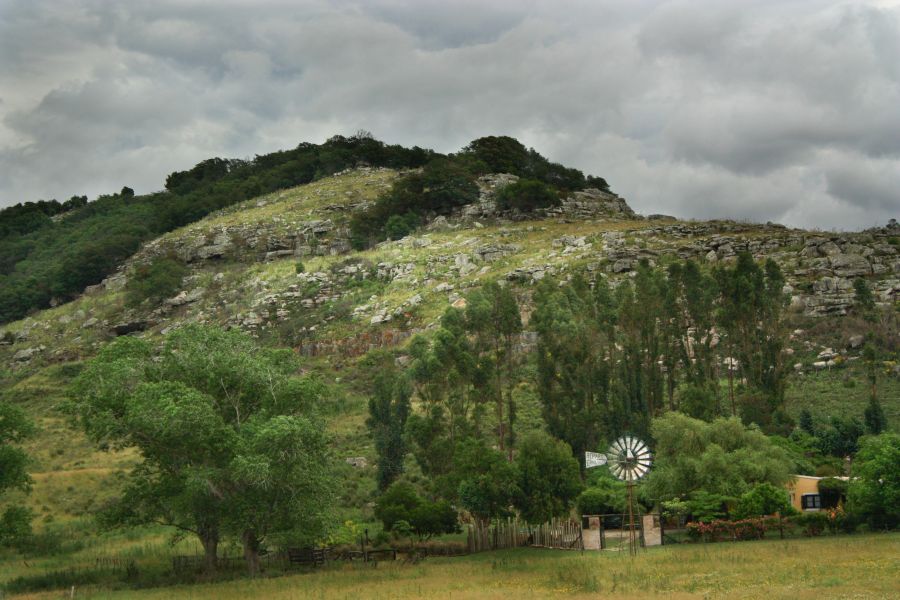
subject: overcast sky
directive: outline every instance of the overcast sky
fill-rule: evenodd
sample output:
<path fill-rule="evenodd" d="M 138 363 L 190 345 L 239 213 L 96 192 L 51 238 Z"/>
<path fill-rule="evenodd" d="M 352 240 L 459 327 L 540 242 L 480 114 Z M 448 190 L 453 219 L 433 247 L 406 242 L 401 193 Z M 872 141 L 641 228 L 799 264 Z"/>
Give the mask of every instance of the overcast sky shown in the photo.
<path fill-rule="evenodd" d="M 828 229 L 857 229 L 900 218 L 900 1 L 786 1 L 514 0 L 228 1 L 0 0 L 0 204 L 112 192 L 127 184 L 140 193 L 161 189 L 166 175 L 212 156 L 244 158 L 366 128 L 383 141 L 455 151 L 475 137 L 494 134 L 512 135 L 553 160 L 602 176 L 638 211 L 697 218 L 729 217 Z"/>

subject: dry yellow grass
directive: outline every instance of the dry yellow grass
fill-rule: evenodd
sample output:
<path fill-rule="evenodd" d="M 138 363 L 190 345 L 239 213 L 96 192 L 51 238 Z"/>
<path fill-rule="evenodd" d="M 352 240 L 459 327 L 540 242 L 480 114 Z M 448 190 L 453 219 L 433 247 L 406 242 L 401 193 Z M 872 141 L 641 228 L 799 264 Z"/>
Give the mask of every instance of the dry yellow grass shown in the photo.
<path fill-rule="evenodd" d="M 214 599 L 263 598 L 275 600 L 306 599 L 452 599 L 548 598 L 710 598 L 743 599 L 897 598 L 900 593 L 900 534 L 871 534 L 796 540 L 671 546 L 643 551 L 635 560 L 622 553 L 584 553 L 529 549 L 482 554 L 463 558 L 431 558 L 416 566 L 382 563 L 377 568 L 341 566 L 294 576 L 134 591 L 79 590 L 76 598 L 113 599 Z M 59 592 L 26 596 L 35 599 L 59 598 Z"/>

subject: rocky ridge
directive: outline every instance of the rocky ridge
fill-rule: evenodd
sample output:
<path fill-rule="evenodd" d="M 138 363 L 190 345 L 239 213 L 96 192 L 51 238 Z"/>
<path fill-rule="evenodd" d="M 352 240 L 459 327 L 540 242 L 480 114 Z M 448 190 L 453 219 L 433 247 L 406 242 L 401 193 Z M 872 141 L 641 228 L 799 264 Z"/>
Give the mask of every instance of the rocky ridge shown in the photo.
<path fill-rule="evenodd" d="M 482 177 L 480 201 L 450 215 L 437 217 L 421 232 L 358 254 L 350 249 L 346 226 L 352 211 L 369 204 L 398 174 L 384 169 L 362 169 L 244 203 L 146 244 L 116 275 L 87 290 L 83 298 L 5 327 L 0 334 L 0 358 L 14 369 L 38 361 L 68 360 L 87 354 L 113 336 L 146 331 L 159 334 L 189 322 L 216 322 L 264 336 L 287 330 L 292 344 L 305 353 L 319 354 L 337 350 L 353 356 L 369 348 L 398 343 L 414 332 L 430 327 L 447 306 L 463 306 L 465 291 L 490 278 L 521 287 L 526 298 L 529 286 L 549 275 L 565 279 L 577 268 L 615 283 L 632 274 L 641 260 L 662 265 L 673 259 L 692 259 L 710 264 L 732 261 L 741 251 L 777 261 L 785 272 L 793 309 L 809 317 L 840 317 L 854 305 L 853 278 L 866 278 L 878 303 L 895 305 L 900 299 L 900 228 L 894 220 L 886 227 L 853 233 L 808 232 L 771 224 L 678 221 L 659 215 L 645 218 L 635 215 L 622 198 L 593 189 L 574 193 L 559 206 L 531 218 L 496 211 L 492 196 L 516 177 L 503 174 Z M 122 308 L 121 291 L 134 266 L 164 255 L 178 256 L 192 269 L 180 292 L 157 307 Z"/>

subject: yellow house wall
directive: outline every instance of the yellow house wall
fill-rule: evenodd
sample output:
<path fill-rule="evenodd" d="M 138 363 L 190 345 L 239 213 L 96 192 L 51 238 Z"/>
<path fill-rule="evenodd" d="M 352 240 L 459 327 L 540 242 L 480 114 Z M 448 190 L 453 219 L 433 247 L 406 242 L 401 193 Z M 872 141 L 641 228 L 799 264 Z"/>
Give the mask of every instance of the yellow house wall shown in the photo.
<path fill-rule="evenodd" d="M 788 482 L 787 486 L 790 496 L 792 506 L 798 511 L 802 511 L 801 498 L 804 494 L 819 494 L 818 483 L 821 478 L 804 476 L 794 476 L 794 478 Z"/>

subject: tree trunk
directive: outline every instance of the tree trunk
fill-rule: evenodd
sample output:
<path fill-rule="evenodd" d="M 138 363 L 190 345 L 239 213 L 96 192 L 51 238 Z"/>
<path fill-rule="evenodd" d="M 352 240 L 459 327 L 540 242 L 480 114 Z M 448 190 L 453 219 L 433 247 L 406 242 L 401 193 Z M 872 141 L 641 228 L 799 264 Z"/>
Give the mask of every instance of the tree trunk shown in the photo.
<path fill-rule="evenodd" d="M 198 534 L 204 550 L 204 572 L 207 574 L 212 574 L 216 572 L 217 568 L 217 551 L 219 540 L 218 530 L 213 527 L 202 529 Z"/>
<path fill-rule="evenodd" d="M 249 574 L 252 578 L 259 574 L 259 556 L 260 542 L 254 530 L 248 529 L 243 532 L 242 536 L 243 551 Z"/>

